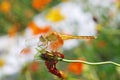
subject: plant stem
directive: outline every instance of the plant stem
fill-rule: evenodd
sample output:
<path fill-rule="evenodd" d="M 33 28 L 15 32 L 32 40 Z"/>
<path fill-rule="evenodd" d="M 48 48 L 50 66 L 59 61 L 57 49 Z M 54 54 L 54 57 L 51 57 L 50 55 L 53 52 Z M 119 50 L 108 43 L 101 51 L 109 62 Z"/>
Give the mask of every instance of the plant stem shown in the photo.
<path fill-rule="evenodd" d="M 108 64 L 112 64 L 116 66 L 119 66 L 120 68 L 120 64 L 117 63 L 112 61 L 99 62 L 89 62 L 81 60 L 70 60 L 66 59 L 58 58 L 59 61 L 68 62 L 69 63 L 74 62 L 78 62 L 89 65 L 99 65 Z"/>
<path fill-rule="evenodd" d="M 32 80 L 32 78 L 30 73 L 31 72 L 27 70 L 25 75 L 26 79 L 27 80 Z"/>

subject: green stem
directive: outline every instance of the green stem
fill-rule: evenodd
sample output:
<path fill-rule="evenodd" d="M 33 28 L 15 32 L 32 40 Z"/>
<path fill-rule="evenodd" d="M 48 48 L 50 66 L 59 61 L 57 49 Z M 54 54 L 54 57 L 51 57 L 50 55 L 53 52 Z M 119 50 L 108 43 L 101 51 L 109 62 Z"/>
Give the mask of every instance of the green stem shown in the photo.
<path fill-rule="evenodd" d="M 112 64 L 116 66 L 119 66 L 120 68 L 120 64 L 116 63 L 112 61 L 99 62 L 89 62 L 81 60 L 70 60 L 66 59 L 58 58 L 59 61 L 68 62 L 69 63 L 74 62 L 78 62 L 89 65 L 99 65 L 108 64 Z"/>
<path fill-rule="evenodd" d="M 26 79 L 27 80 L 32 80 L 32 78 L 30 73 L 31 72 L 27 70 L 25 75 Z"/>

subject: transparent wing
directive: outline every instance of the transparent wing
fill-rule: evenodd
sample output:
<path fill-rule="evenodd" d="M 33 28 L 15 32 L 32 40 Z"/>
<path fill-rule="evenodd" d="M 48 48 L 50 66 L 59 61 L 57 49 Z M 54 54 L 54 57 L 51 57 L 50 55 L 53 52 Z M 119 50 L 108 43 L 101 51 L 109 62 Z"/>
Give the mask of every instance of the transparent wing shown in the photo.
<path fill-rule="evenodd" d="M 25 43 L 24 41 L 25 46 L 24 46 L 22 50 L 21 48 L 20 54 L 27 54 L 31 53 L 31 50 L 40 44 L 39 38 L 37 37 L 31 37 L 33 38 L 25 39 Z"/>
<path fill-rule="evenodd" d="M 38 37 L 34 37 L 32 38 L 26 39 L 25 42 L 26 47 L 30 47 L 37 46 L 42 43 L 40 42 Z"/>

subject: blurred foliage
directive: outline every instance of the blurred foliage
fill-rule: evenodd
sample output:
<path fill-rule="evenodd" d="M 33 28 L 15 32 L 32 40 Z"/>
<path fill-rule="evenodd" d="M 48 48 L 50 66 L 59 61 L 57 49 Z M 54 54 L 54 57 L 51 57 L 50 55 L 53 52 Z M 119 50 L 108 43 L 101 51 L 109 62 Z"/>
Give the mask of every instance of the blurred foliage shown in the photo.
<path fill-rule="evenodd" d="M 48 9 L 53 6 L 54 6 L 61 2 L 61 0 L 14 0 L 16 1 L 12 0 L 0 0 L 0 29 L 1 27 L 0 31 L 0 35 L 4 35 L 8 33 L 9 33 L 9 29 L 13 27 L 15 25 L 17 28 L 16 32 L 23 32 L 24 30 L 28 24 L 36 14 L 40 13 L 44 10 Z"/>

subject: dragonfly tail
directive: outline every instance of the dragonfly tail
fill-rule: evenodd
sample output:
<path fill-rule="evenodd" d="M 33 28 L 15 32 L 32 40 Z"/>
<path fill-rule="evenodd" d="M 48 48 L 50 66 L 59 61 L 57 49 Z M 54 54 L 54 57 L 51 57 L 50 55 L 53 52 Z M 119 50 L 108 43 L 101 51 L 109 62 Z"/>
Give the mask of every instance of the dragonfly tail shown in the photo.
<path fill-rule="evenodd" d="M 61 37 L 63 40 L 76 39 L 96 39 L 96 36 L 78 36 L 66 35 L 61 35 Z"/>

